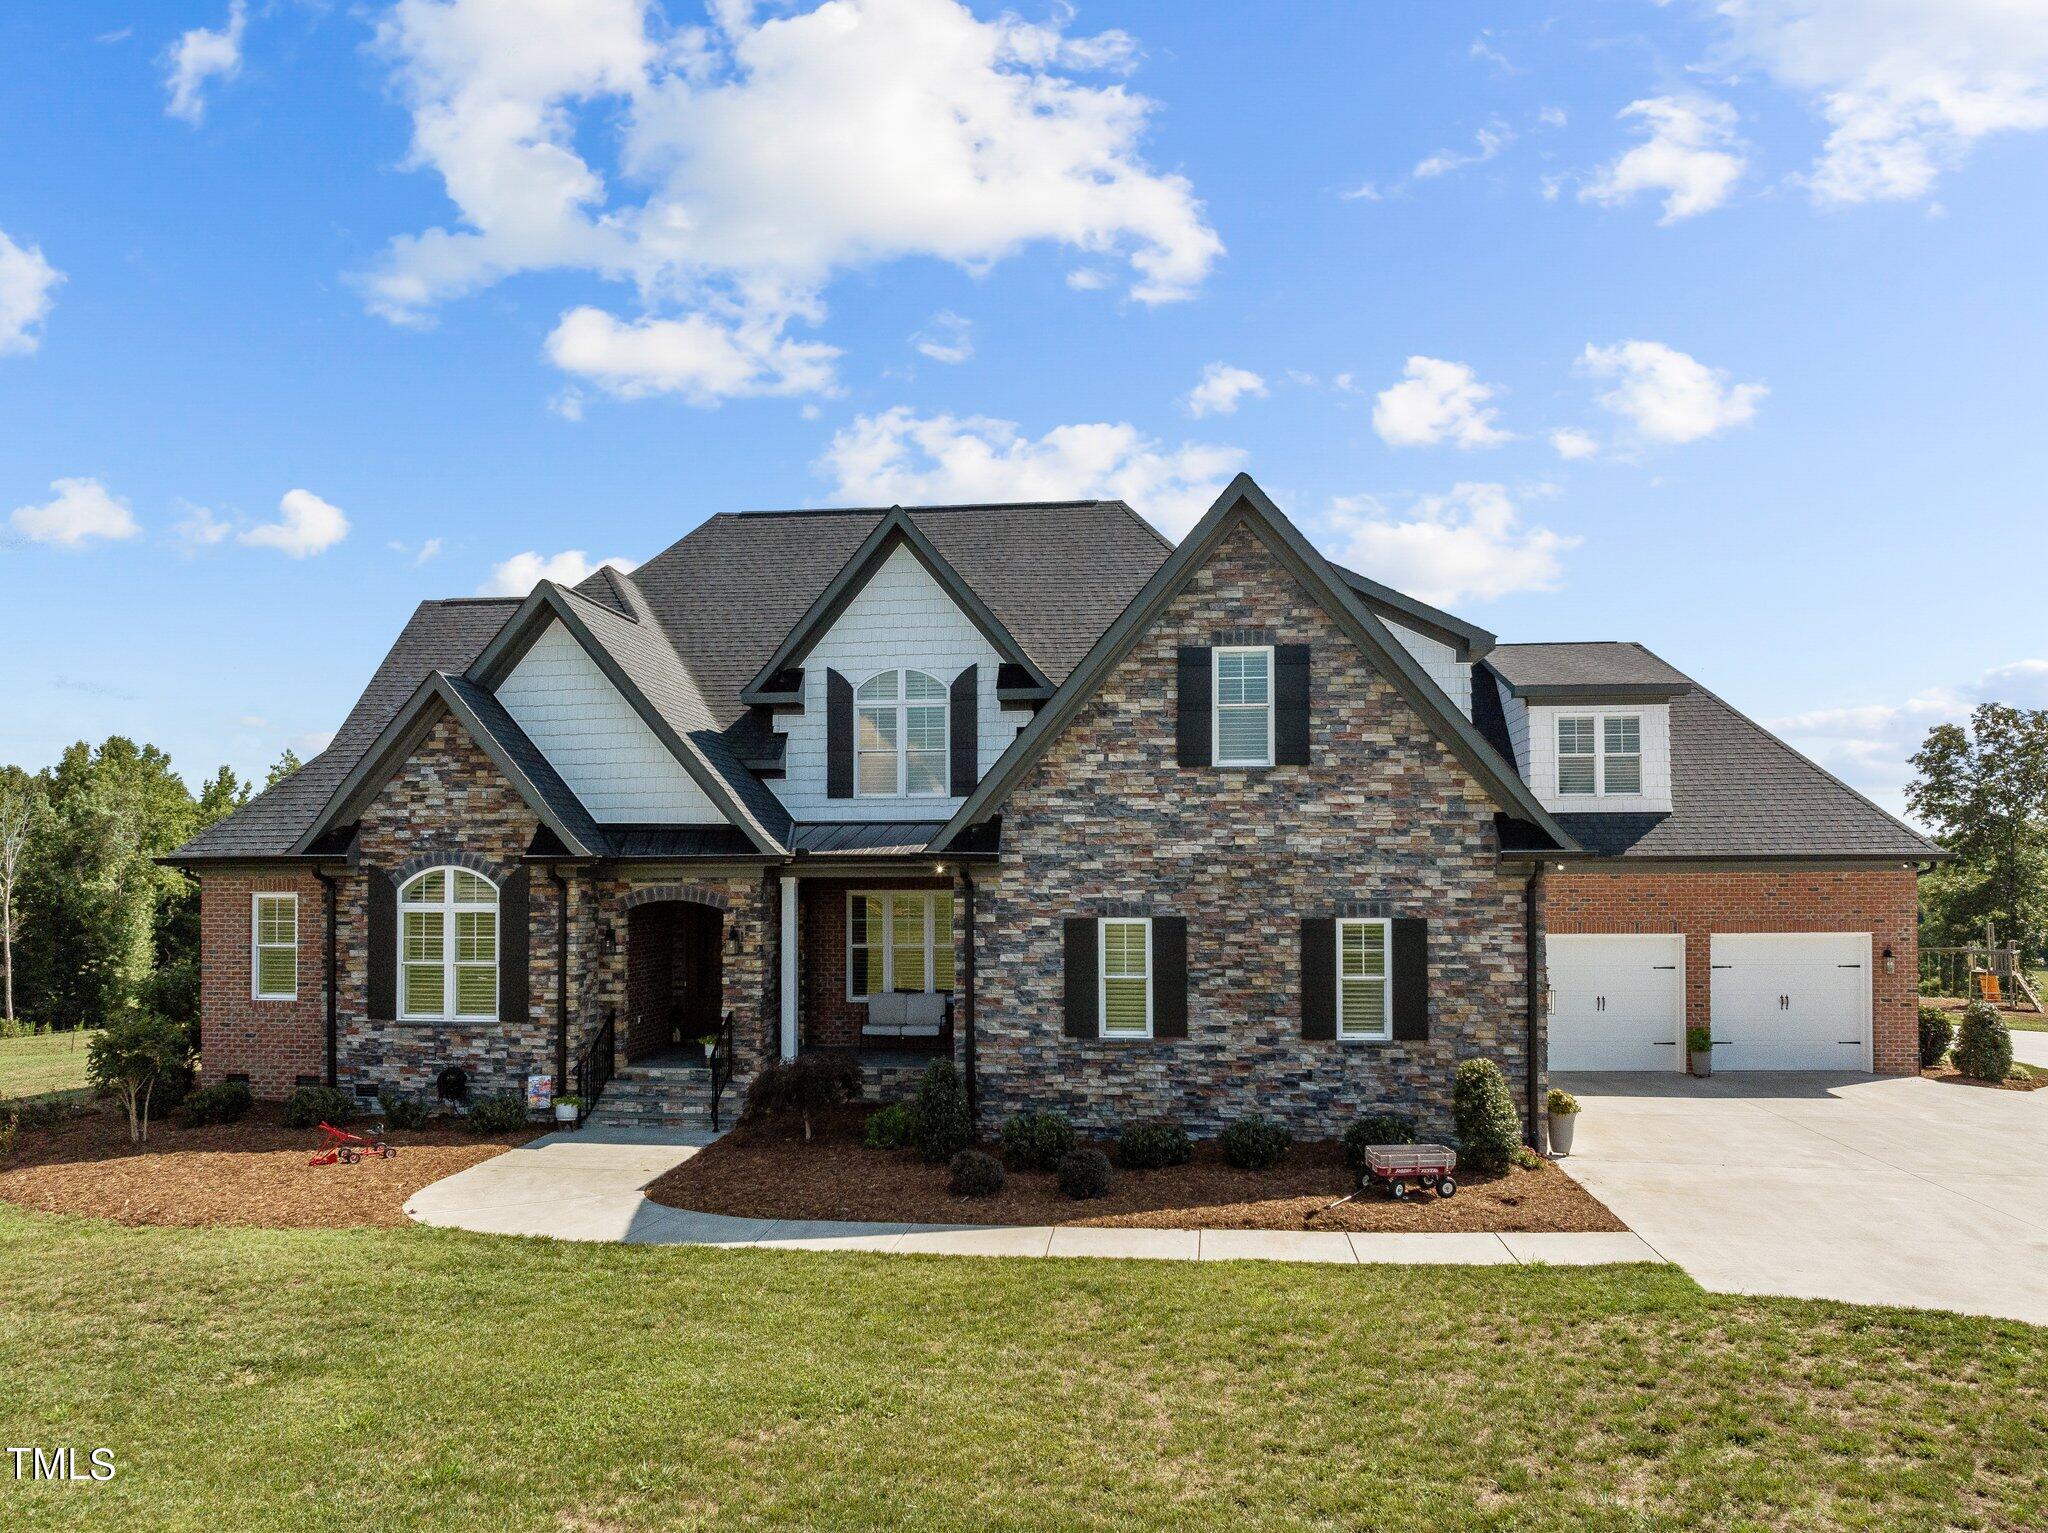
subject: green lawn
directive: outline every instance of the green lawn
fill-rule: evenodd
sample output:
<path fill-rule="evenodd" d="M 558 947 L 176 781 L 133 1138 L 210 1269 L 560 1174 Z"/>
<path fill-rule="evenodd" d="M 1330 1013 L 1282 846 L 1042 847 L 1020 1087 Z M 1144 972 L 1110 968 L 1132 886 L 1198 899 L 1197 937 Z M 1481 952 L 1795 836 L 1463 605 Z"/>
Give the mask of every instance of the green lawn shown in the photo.
<path fill-rule="evenodd" d="M 0 1038 L 0 1100 L 85 1088 L 87 1052 L 93 1033 L 85 1029 L 30 1037 Z"/>
<path fill-rule="evenodd" d="M 0 1410 L 8 1443 L 112 1448 L 119 1474 L 109 1485 L 0 1485 L 10 1525 L 78 1528 L 603 1530 L 684 1527 L 1368 1527 L 1378 1529 L 2021 1528 L 2048 1522 L 2048 1330 L 1905 1311 L 1708 1296 L 1673 1269 L 1372 1268 L 991 1260 L 562 1245 L 419 1230 L 340 1232 L 137 1230 L 0 1208 Z"/>

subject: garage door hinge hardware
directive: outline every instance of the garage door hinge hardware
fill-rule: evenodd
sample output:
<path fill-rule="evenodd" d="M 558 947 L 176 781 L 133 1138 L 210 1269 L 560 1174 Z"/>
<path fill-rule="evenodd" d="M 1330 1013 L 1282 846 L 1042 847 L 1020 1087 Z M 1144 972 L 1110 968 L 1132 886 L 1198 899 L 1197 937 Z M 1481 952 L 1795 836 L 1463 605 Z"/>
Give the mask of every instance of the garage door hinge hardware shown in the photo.
<path fill-rule="evenodd" d="M 1729 964 L 1714 964 L 1710 966 L 1714 969 L 1723 970 L 1734 967 Z"/>

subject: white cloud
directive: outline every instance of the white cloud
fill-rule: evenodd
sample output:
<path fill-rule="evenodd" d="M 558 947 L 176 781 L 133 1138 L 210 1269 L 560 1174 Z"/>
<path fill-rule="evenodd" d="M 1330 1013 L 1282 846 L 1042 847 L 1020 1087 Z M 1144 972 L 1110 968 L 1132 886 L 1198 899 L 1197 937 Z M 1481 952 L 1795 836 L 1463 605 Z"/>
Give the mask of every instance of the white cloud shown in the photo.
<path fill-rule="evenodd" d="M 1798 749 L 1898 815 L 1905 813 L 1905 788 L 1914 775 L 1909 761 L 1935 725 L 1966 720 L 1975 705 L 1989 701 L 2031 708 L 2048 707 L 2048 659 L 2027 659 L 1991 668 L 1970 684 L 1927 687 L 1896 703 L 1836 705 L 1766 719 L 1764 723 Z"/>
<path fill-rule="evenodd" d="M 0 230 L 0 355 L 33 353 L 40 344 L 39 326 L 52 307 L 54 288 L 65 279 L 34 245 L 20 246 Z"/>
<path fill-rule="evenodd" d="M 1581 200 L 1610 205 L 1624 203 L 1645 191 L 1664 193 L 1662 224 L 1668 225 L 1723 205 L 1742 174 L 1746 163 L 1735 134 L 1736 114 L 1727 104 L 1701 96 L 1667 96 L 1634 101 L 1618 114 L 1622 119 L 1637 119 L 1646 139 L 1594 174 L 1578 193 Z"/>
<path fill-rule="evenodd" d="M 1560 128 L 1566 126 L 1569 119 L 1565 109 L 1554 106 L 1545 106 L 1538 111 L 1538 122 L 1545 127 Z"/>
<path fill-rule="evenodd" d="M 1447 494 L 1418 496 L 1405 510 L 1397 512 L 1372 496 L 1342 497 L 1332 503 L 1324 545 L 1334 560 L 1424 601 L 1439 604 L 1492 599 L 1516 592 L 1554 590 L 1562 576 L 1561 555 L 1582 541 L 1539 526 L 1525 527 L 1507 487 L 1497 483 L 1458 483 Z"/>
<path fill-rule="evenodd" d="M 732 397 L 830 392 L 837 349 L 820 343 L 794 341 L 783 336 L 781 319 L 765 318 L 726 324 L 699 312 L 672 319 L 648 318 L 626 323 L 595 307 L 582 306 L 565 313 L 544 344 L 555 366 L 627 400 L 672 392 L 697 405 L 711 405 Z M 561 411 L 571 419 L 580 418 L 580 400 L 573 413 Z"/>
<path fill-rule="evenodd" d="M 271 548 L 295 558 L 304 558 L 324 551 L 342 541 L 349 531 L 350 523 L 341 510 L 310 491 L 295 487 L 280 498 L 280 517 L 278 521 L 249 528 L 238 535 L 238 541 L 247 546 Z"/>
<path fill-rule="evenodd" d="M 423 541 L 413 561 L 416 566 L 424 565 L 440 555 L 445 541 L 439 537 L 430 537 Z"/>
<path fill-rule="evenodd" d="M 1617 379 L 1616 387 L 1598 396 L 1601 405 L 1629 420 L 1642 439 L 1657 443 L 1689 443 L 1753 419 L 1757 402 L 1769 392 L 1764 383 L 1729 384 L 1728 375 L 1662 343 L 1632 340 L 1603 347 L 1587 344 L 1580 363 L 1592 376 Z"/>
<path fill-rule="evenodd" d="M 232 530 L 231 525 L 225 520 L 216 516 L 210 508 L 182 502 L 187 515 L 174 525 L 172 531 L 183 541 L 194 548 L 213 546 L 225 540 Z"/>
<path fill-rule="evenodd" d="M 73 549 L 93 540 L 123 540 L 137 535 L 139 528 L 126 501 L 110 493 L 95 477 L 60 478 L 52 482 L 53 498 L 41 504 L 17 507 L 9 520 L 16 532 L 31 541 Z"/>
<path fill-rule="evenodd" d="M 1361 200 L 1377 202 L 1384 200 L 1385 194 L 1374 181 L 1368 179 L 1355 187 L 1339 194 L 1343 200 Z"/>
<path fill-rule="evenodd" d="M 1199 381 L 1185 398 L 1184 405 L 1189 414 L 1197 418 L 1235 413 L 1242 398 L 1246 396 L 1264 397 L 1268 392 L 1265 380 L 1255 372 L 1213 361 L 1205 367 Z"/>
<path fill-rule="evenodd" d="M 183 33 L 166 55 L 167 114 L 196 126 L 203 121 L 206 105 L 204 92 L 209 79 L 230 80 L 241 72 L 241 45 L 247 22 L 246 0 L 232 0 L 225 25 L 218 29 L 194 28 Z"/>
<path fill-rule="evenodd" d="M 636 567 L 636 562 L 616 556 L 592 561 L 582 549 L 571 549 L 546 557 L 534 551 L 522 552 L 492 566 L 489 577 L 476 594 L 487 596 L 526 596 L 543 578 L 568 587 L 579 584 L 601 567 L 609 565 L 623 572 L 629 572 Z"/>
<path fill-rule="evenodd" d="M 1152 104 L 1120 83 L 1083 84 L 1076 73 L 1129 67 L 1135 51 L 1123 33 L 1069 37 L 1064 13 L 1038 24 L 1005 12 L 983 21 L 956 0 L 842 0 L 761 17 L 740 0 L 711 6 L 712 26 L 667 34 L 647 0 L 399 0 L 377 31 L 413 120 L 412 165 L 438 173 L 458 214 L 457 226 L 396 238 L 364 281 L 372 308 L 399 321 L 422 321 L 438 304 L 519 271 L 570 267 L 633 283 L 648 320 L 620 331 L 694 321 L 729 338 L 687 333 L 688 350 L 720 353 L 714 366 L 685 365 L 683 394 L 712 399 L 727 379 L 753 393 L 827 387 L 832 352 L 782 340 L 785 325 L 823 319 L 822 291 L 842 271 L 918 255 L 980 271 L 1034 243 L 1082 252 L 1097 273 L 1112 259 L 1128 263 L 1131 295 L 1145 304 L 1187 297 L 1223 249 L 1186 180 L 1147 166 L 1140 148 Z M 616 197 L 581 145 L 615 134 L 621 180 L 647 189 L 639 200 Z M 734 345 L 756 365 L 733 366 Z"/>
<path fill-rule="evenodd" d="M 1598 442 L 1592 434 L 1576 428 L 1556 428 L 1549 433 L 1549 440 L 1560 457 L 1566 460 L 1579 460 L 1595 456 L 1598 451 Z"/>
<path fill-rule="evenodd" d="M 1372 418 L 1377 432 L 1391 446 L 1427 446 L 1448 442 L 1465 449 L 1495 446 L 1512 439 L 1512 434 L 1496 426 L 1497 410 L 1487 404 L 1497 390 L 1477 380 L 1475 371 L 1466 365 L 1423 356 L 1411 356 L 1405 365 L 1404 380 L 1377 394 Z"/>
<path fill-rule="evenodd" d="M 831 498 L 846 504 L 933 504 L 1103 496 L 1122 499 L 1166 533 L 1177 538 L 1199 519 L 1246 458 L 1242 449 L 1188 442 L 1169 449 L 1128 424 L 1091 423 L 1058 426 L 1033 440 L 1010 422 L 977 417 L 919 416 L 904 406 L 859 418 L 833 436 L 817 466 L 835 480 Z"/>
<path fill-rule="evenodd" d="M 1815 199 L 1826 204 L 1916 198 L 1931 192 L 1942 170 L 1958 161 L 1976 141 L 1993 133 L 2048 129 L 2048 8 L 2033 0 L 1716 0 L 1714 8 L 1728 23 L 1727 62 L 1759 67 L 1782 85 L 1809 97 L 1830 128 L 1807 185 Z"/>
<path fill-rule="evenodd" d="M 1077 291 L 1096 291 L 1106 288 L 1114 280 L 1111 274 L 1099 268 L 1079 268 L 1069 272 L 1065 279 L 1068 287 Z"/>
<path fill-rule="evenodd" d="M 926 329 L 911 338 L 911 343 L 919 353 L 932 360 L 946 364 L 964 363 L 973 356 L 972 326 L 968 319 L 949 311 L 943 311 L 933 316 Z"/>
<path fill-rule="evenodd" d="M 1474 151 L 1463 154 L 1448 149 L 1440 150 L 1419 162 L 1411 173 L 1415 179 L 1432 179 L 1468 166 L 1487 162 L 1498 156 L 1515 139 L 1515 133 L 1504 124 L 1497 121 L 1487 127 L 1476 131 Z"/>

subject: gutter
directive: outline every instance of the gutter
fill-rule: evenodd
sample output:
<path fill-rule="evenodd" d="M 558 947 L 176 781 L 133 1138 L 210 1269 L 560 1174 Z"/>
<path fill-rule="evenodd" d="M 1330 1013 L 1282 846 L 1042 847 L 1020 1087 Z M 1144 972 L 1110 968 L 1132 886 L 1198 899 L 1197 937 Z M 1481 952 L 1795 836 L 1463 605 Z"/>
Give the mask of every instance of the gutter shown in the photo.
<path fill-rule="evenodd" d="M 1538 1061 L 1538 1049 L 1541 1020 L 1537 959 L 1539 940 L 1537 905 L 1544 869 L 1540 862 L 1531 869 L 1525 884 L 1525 1064 L 1527 1113 L 1525 1139 L 1529 1146 L 1540 1153 L 1542 1146 L 1538 1115 L 1541 1068 Z"/>
<path fill-rule="evenodd" d="M 558 990 L 555 1059 L 555 1091 L 558 1096 L 566 1091 L 568 1084 L 568 1035 L 569 1031 L 568 962 L 570 920 L 568 883 L 562 874 L 559 864 L 550 864 L 548 870 L 551 881 L 556 886 L 560 912 L 557 937 Z"/>
<path fill-rule="evenodd" d="M 338 885 L 334 876 L 316 866 L 311 871 L 325 890 L 325 1054 L 324 1071 L 326 1087 L 335 1088 L 338 1082 L 338 1012 L 337 999 Z"/>
<path fill-rule="evenodd" d="M 964 904 L 966 947 L 964 957 L 963 1020 L 963 1049 L 964 1083 L 970 1126 L 978 1123 L 977 1052 L 975 1005 L 975 924 L 976 916 L 974 879 L 968 867 L 962 865 L 960 872 Z"/>

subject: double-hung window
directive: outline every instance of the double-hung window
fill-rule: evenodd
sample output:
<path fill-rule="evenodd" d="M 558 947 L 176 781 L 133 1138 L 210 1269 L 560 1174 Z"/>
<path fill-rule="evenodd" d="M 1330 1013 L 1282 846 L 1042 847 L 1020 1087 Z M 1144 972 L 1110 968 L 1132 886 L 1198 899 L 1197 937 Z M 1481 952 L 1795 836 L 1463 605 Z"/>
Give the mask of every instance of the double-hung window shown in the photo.
<path fill-rule="evenodd" d="M 1274 649 L 1270 646 L 1220 647 L 1214 649 L 1214 764 L 1218 766 L 1270 766 L 1273 762 L 1273 677 Z"/>
<path fill-rule="evenodd" d="M 875 994 L 949 992 L 955 988 L 955 960 L 952 925 L 953 897 L 950 891 L 918 891 L 852 892 L 848 897 L 848 999 L 863 1002 Z"/>
<path fill-rule="evenodd" d="M 946 793 L 948 761 L 948 699 L 946 686 L 935 677 L 919 670 L 890 670 L 868 678 L 856 690 L 856 783 L 859 796 L 942 796 Z"/>
<path fill-rule="evenodd" d="M 1153 1031 L 1152 924 L 1149 918 L 1105 918 L 1098 921 L 1100 1033 L 1105 1038 L 1149 1038 Z"/>
<path fill-rule="evenodd" d="M 256 893 L 253 897 L 253 996 L 258 1000 L 295 1000 L 297 996 L 297 894 Z"/>
<path fill-rule="evenodd" d="M 1557 754 L 1558 792 L 1561 797 L 1627 795 L 1641 793 L 1642 775 L 1641 717 L 1636 714 L 1560 716 L 1557 721 Z"/>
<path fill-rule="evenodd" d="M 1383 919 L 1339 919 L 1337 926 L 1337 1036 L 1339 1040 L 1384 1041 L 1392 1037 L 1392 988 L 1390 972 L 1390 921 Z"/>
<path fill-rule="evenodd" d="M 408 1020 L 495 1019 L 498 1007 L 498 891 L 490 881 L 463 868 L 441 868 L 424 872 L 409 880 L 400 891 L 401 1017 Z"/>

